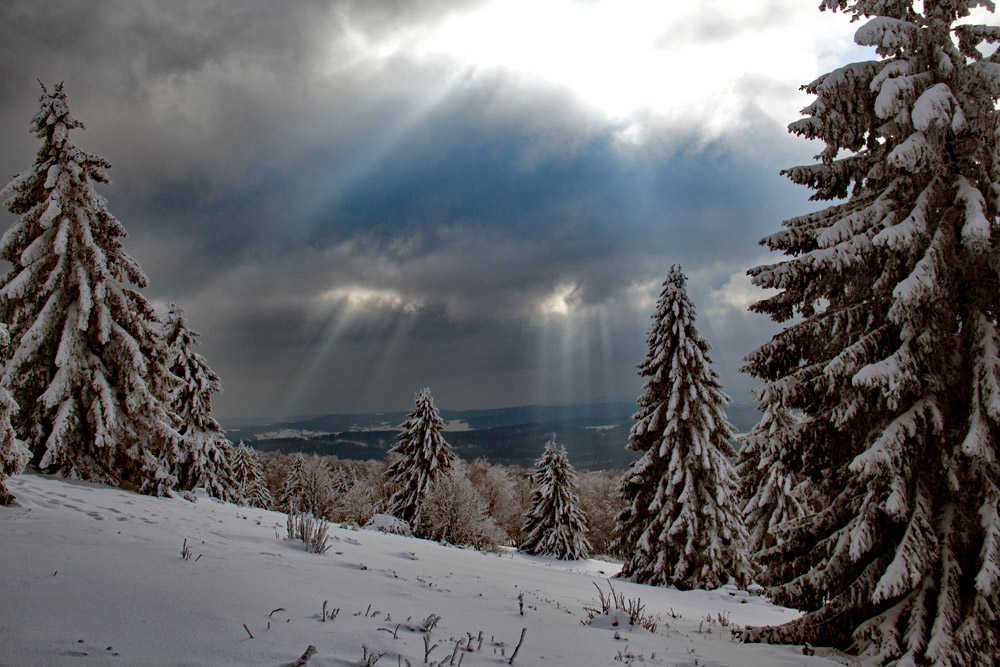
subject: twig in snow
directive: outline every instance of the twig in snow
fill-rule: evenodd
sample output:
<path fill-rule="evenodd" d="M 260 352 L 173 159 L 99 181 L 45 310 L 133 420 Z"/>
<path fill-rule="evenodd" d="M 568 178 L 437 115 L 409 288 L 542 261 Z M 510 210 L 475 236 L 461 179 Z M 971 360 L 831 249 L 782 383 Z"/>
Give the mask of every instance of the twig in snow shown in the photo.
<path fill-rule="evenodd" d="M 270 612 L 269 617 L 273 616 L 273 614 L 279 611 L 285 611 L 285 608 L 280 607 L 275 609 Z"/>
<path fill-rule="evenodd" d="M 181 554 L 182 555 L 182 559 L 186 560 L 190 560 L 192 553 L 188 547 L 186 543 L 186 537 L 183 542 Z"/>
<path fill-rule="evenodd" d="M 244 622 L 243 626 L 246 631 L 251 639 L 255 638 L 254 637 L 245 623 Z"/>
<path fill-rule="evenodd" d="M 441 619 L 441 616 L 431 613 L 421 624 L 419 628 L 421 632 L 429 633 Z"/>
<path fill-rule="evenodd" d="M 430 644 L 430 640 L 429 635 L 424 635 L 425 658 L 424 659 L 425 663 L 429 663 L 429 654 L 439 646 L 436 642 L 432 647 Z"/>
<path fill-rule="evenodd" d="M 523 642 L 526 632 L 526 628 L 522 628 L 521 636 L 517 645 L 508 662 L 508 664 L 513 665 L 514 660 Z"/>
<path fill-rule="evenodd" d="M 401 624 L 397 624 L 394 630 L 390 629 L 386 627 L 381 627 L 376 630 L 378 631 L 385 631 L 393 635 L 393 640 L 398 639 L 398 630 Z"/>
<path fill-rule="evenodd" d="M 318 651 L 314 645 L 309 645 L 305 652 L 303 654 L 296 662 L 292 663 L 292 667 L 304 667 L 312 656 Z"/>
<path fill-rule="evenodd" d="M 363 645 L 363 658 L 365 667 L 372 667 L 387 653 L 385 652 L 379 653 L 369 652 L 368 646 Z"/>

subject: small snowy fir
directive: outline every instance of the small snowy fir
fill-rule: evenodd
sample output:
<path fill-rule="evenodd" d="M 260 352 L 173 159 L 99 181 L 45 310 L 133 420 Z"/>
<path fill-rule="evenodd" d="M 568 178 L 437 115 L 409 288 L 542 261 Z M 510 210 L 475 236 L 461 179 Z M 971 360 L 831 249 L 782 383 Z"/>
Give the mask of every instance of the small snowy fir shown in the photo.
<path fill-rule="evenodd" d="M 786 435 L 794 432 L 795 419 L 791 412 L 782 406 L 767 392 L 759 390 L 758 395 L 763 397 L 759 410 L 764 414 L 757 426 L 743 437 L 737 467 L 740 483 L 740 496 L 744 503 L 742 512 L 748 532 L 747 552 L 754 554 L 775 545 L 780 538 L 782 525 L 806 514 L 806 507 L 801 500 L 807 485 L 787 462 L 788 454 Z"/>
<path fill-rule="evenodd" d="M 8 505 L 15 499 L 4 484 L 5 478 L 19 474 L 23 469 L 31 455 L 22 442 L 18 440 L 15 432 L 11 423 L 11 416 L 17 411 L 17 407 L 7 390 L 0 386 L 0 505 Z M 9 343 L 9 335 L 6 325 L 0 324 L 0 347 L 6 347 Z"/>
<path fill-rule="evenodd" d="M 640 583 L 675 586 L 682 589 L 714 589 L 732 581 L 741 586 L 749 583 L 750 569 L 744 552 L 745 532 L 736 500 L 736 476 L 728 458 L 736 456 L 730 441 L 734 431 L 723 412 L 728 400 L 707 355 L 710 347 L 694 327 L 695 310 L 685 291 L 686 278 L 679 267 L 673 266 L 664 283 L 648 338 L 649 353 L 638 372 L 647 379 L 644 392 L 639 398 L 628 448 L 645 453 L 625 474 L 619 488 L 629 505 L 617 517 L 616 545 L 627 558 L 620 575 Z"/>
<path fill-rule="evenodd" d="M 168 368 L 179 380 L 172 393 L 171 407 L 182 421 L 180 431 L 183 437 L 181 458 L 175 464 L 179 488 L 187 490 L 202 486 L 212 496 L 226 501 L 241 502 L 230 459 L 232 448 L 221 427 L 212 415 L 211 395 L 222 390 L 220 379 L 201 355 L 192 350 L 198 343 L 198 334 L 189 327 L 182 309 L 171 302 L 165 322 Z"/>
<path fill-rule="evenodd" d="M 398 489 L 391 497 L 388 504 L 389 512 L 413 526 L 420 527 L 422 505 L 434 481 L 452 466 L 455 456 L 441 434 L 445 425 L 436 408 L 429 388 L 425 388 L 415 394 L 415 405 L 396 437 L 397 442 L 390 452 L 401 456 L 388 467 L 387 476 L 398 485 Z"/>
<path fill-rule="evenodd" d="M 30 123 L 32 132 L 43 142 L 33 166 L 18 175 L 0 192 L 9 211 L 18 217 L 0 239 L 0 258 L 12 266 L 0 280 L 0 319 L 10 327 L 11 344 L 4 352 L 5 368 L 0 383 L 20 408 L 11 419 L 18 435 L 32 452 L 32 460 L 44 471 L 135 488 L 149 494 L 163 494 L 177 483 L 170 470 L 180 456 L 179 420 L 169 407 L 169 395 L 175 379 L 165 366 L 165 349 L 159 322 L 150 303 L 136 290 L 147 286 L 147 279 L 136 261 L 123 251 L 121 239 L 127 234 L 94 187 L 107 181 L 108 161 L 75 148 L 68 133 L 83 126 L 70 115 L 61 83 L 51 94 L 43 87 L 39 110 Z"/>
<path fill-rule="evenodd" d="M 523 531 L 528 535 L 519 547 L 520 551 L 536 555 L 553 555 L 560 559 L 583 559 L 588 557 L 591 546 L 586 537 L 587 529 L 586 520 L 578 505 L 576 472 L 569 462 L 565 448 L 552 440 L 546 443 L 542 457 L 536 461 L 536 468 L 531 477 L 532 482 L 537 485 L 532 492 L 531 506 L 527 514 Z"/>
<path fill-rule="evenodd" d="M 789 179 L 814 190 L 813 199 L 835 201 L 832 206 L 788 220 L 763 243 L 787 258 L 749 271 L 756 285 L 780 291 L 751 308 L 790 325 L 747 357 L 746 370 L 761 380 L 769 402 L 800 413 L 802 422 L 772 423 L 789 471 L 806 479 L 814 513 L 782 523 L 780 542 L 760 554 L 771 599 L 809 612 L 784 626 L 747 629 L 750 640 L 831 645 L 861 654 L 866 664 L 971 666 L 1000 664 L 1000 460 L 997 443 L 1000 426 L 1000 289 L 1000 132 L 1000 62 L 995 52 L 1000 26 L 956 23 L 976 8 L 995 10 L 986 0 L 824 0 L 820 8 L 841 11 L 862 22 L 854 37 L 859 46 L 873 48 L 879 59 L 845 65 L 803 87 L 815 99 L 789 128 L 794 134 L 826 144 L 816 163 L 787 169 Z"/>
<path fill-rule="evenodd" d="M 241 442 L 233 448 L 230 461 L 236 488 L 242 503 L 248 506 L 264 509 L 270 508 L 273 503 L 273 497 L 267 486 L 262 464 L 255 450 Z"/>
<path fill-rule="evenodd" d="M 286 513 L 299 512 L 309 513 L 316 517 L 325 517 L 331 510 L 333 503 L 332 477 L 328 468 L 316 455 L 307 457 L 300 453 L 293 455 L 292 462 L 286 475 L 279 493 L 278 508 Z"/>

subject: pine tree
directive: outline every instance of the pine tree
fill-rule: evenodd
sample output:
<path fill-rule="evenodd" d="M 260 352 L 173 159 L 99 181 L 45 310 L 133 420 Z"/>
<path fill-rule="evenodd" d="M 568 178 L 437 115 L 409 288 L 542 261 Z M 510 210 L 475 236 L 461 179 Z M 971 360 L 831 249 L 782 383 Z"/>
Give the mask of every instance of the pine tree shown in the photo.
<path fill-rule="evenodd" d="M 284 481 L 279 496 L 279 508 L 286 512 L 306 512 L 318 517 L 326 517 L 332 508 L 333 500 L 332 479 L 329 471 L 317 456 L 306 457 L 300 453 L 296 453 Z"/>
<path fill-rule="evenodd" d="M 786 435 L 793 432 L 796 421 L 790 412 L 779 404 L 765 398 L 761 403 L 762 417 L 758 425 L 743 437 L 737 468 L 740 484 L 740 497 L 744 504 L 742 512 L 748 535 L 747 547 L 749 553 L 754 554 L 775 545 L 779 538 L 780 525 L 804 516 L 806 508 L 799 496 L 802 480 L 793 470 L 798 467 L 786 461 L 789 453 L 786 443 Z"/>
<path fill-rule="evenodd" d="M 786 229 L 762 241 L 791 258 L 750 270 L 756 285 L 781 291 L 752 307 L 778 321 L 801 317 L 747 357 L 747 369 L 789 408 L 802 412 L 803 422 L 783 431 L 789 461 L 799 461 L 821 509 L 783 531 L 785 540 L 765 554 L 773 600 L 808 612 L 786 626 L 750 629 L 750 639 L 851 647 L 879 664 L 988 665 L 1000 662 L 1000 458 L 1000 358 L 998 267 L 1000 208 L 1000 56 L 983 56 L 981 44 L 1000 42 L 1000 26 L 956 25 L 976 5 L 993 11 L 993 2 L 970 0 L 825 0 L 820 9 L 842 10 L 856 19 L 873 16 L 855 34 L 857 44 L 874 47 L 880 59 L 846 65 L 803 87 L 817 98 L 789 130 L 827 144 L 815 164 L 786 170 L 791 181 L 815 189 L 813 200 L 841 200 L 822 210 L 785 221 Z"/>
<path fill-rule="evenodd" d="M 305 464 L 305 458 L 301 453 L 297 453 L 292 457 L 292 461 L 284 478 L 278 497 L 277 508 L 284 512 L 301 511 L 301 501 Z"/>
<path fill-rule="evenodd" d="M 6 369 L 0 382 L 21 408 L 12 421 L 18 434 L 31 450 L 33 461 L 43 470 L 113 484 L 129 484 L 148 494 L 162 494 L 176 484 L 168 469 L 179 456 L 178 420 L 166 404 L 173 377 L 164 366 L 165 351 L 159 322 L 150 303 L 136 290 L 148 284 L 139 266 L 122 248 L 123 226 L 108 212 L 105 200 L 94 190 L 97 183 L 107 183 L 108 161 L 77 149 L 69 140 L 69 131 L 83 126 L 70 115 L 61 83 L 51 94 L 43 88 L 39 112 L 31 119 L 31 130 L 43 141 L 34 166 L 16 176 L 0 193 L 9 211 L 19 217 L 0 239 L 0 257 L 13 265 L 0 282 L 0 319 L 8 324 L 13 342 L 5 352 Z"/>
<path fill-rule="evenodd" d="M 255 451 L 241 441 L 233 449 L 231 459 L 231 466 L 237 491 L 242 503 L 248 506 L 264 509 L 269 509 L 274 502 L 270 491 L 267 486 L 261 462 Z"/>
<path fill-rule="evenodd" d="M 424 388 L 415 395 L 415 406 L 410 412 L 407 420 L 403 423 L 395 445 L 389 452 L 402 456 L 388 467 L 387 474 L 398 486 L 398 490 L 391 497 L 388 504 L 388 512 L 405 521 L 417 530 L 420 525 L 422 504 L 436 478 L 450 469 L 455 456 L 441 434 L 444 424 L 436 408 L 429 388 Z"/>
<path fill-rule="evenodd" d="M 201 355 L 192 350 L 198 343 L 198 334 L 188 326 L 183 310 L 174 304 L 169 304 L 165 325 L 168 369 L 181 380 L 173 390 L 171 407 L 181 420 L 180 432 L 183 437 L 181 459 L 175 464 L 179 487 L 183 489 L 202 487 L 211 495 L 222 500 L 240 502 L 230 460 L 232 446 L 218 422 L 212 417 L 211 394 L 222 391 L 220 379 Z"/>
<path fill-rule="evenodd" d="M 639 375 L 648 378 L 635 415 L 628 448 L 645 454 L 628 469 L 619 487 L 629 506 L 618 515 L 615 546 L 627 557 L 620 576 L 652 585 L 672 585 L 682 589 L 719 587 L 733 578 L 739 585 L 748 582 L 749 570 L 744 551 L 745 532 L 736 503 L 736 477 L 728 458 L 736 455 L 729 441 L 734 432 L 723 410 L 728 401 L 707 354 L 711 348 L 694 327 L 694 308 L 685 291 L 686 277 L 676 265 L 669 270 L 648 337 L 649 355 L 639 367 Z"/>
<path fill-rule="evenodd" d="M 6 389 L 0 386 L 0 505 L 8 505 L 15 499 L 3 483 L 6 478 L 20 473 L 30 457 L 30 453 L 18 439 L 11 423 L 11 417 L 17 410 L 17 406 Z M 10 343 L 9 335 L 6 325 L 0 324 L 0 347 L 5 347 Z"/>
<path fill-rule="evenodd" d="M 553 555 L 560 559 L 574 560 L 587 558 L 591 546 L 586 537 L 587 529 L 585 517 L 579 507 L 576 472 L 569 461 L 564 447 L 551 440 L 546 444 L 543 456 L 536 461 L 536 468 L 531 477 L 532 483 L 538 486 L 532 491 L 531 506 L 526 516 L 524 531 L 528 536 L 518 550 L 535 555 Z"/>

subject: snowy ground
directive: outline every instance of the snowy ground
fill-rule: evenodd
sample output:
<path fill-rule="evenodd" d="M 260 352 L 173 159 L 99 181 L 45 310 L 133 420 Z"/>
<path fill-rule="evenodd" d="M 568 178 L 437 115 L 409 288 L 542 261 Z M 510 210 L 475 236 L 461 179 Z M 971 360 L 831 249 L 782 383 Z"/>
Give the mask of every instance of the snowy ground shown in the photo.
<path fill-rule="evenodd" d="M 364 654 L 386 654 L 375 663 L 380 667 L 425 664 L 425 636 L 431 664 L 475 666 L 507 664 L 525 627 L 524 641 L 513 663 L 522 667 L 632 664 L 653 665 L 794 666 L 843 664 L 819 657 L 805 657 L 799 647 L 744 645 L 731 640 L 731 626 L 783 622 L 796 614 L 737 591 L 683 592 L 613 581 L 615 589 L 629 598 L 639 597 L 659 623 L 656 632 L 603 621 L 585 627 L 585 607 L 597 604 L 596 581 L 606 591 L 616 566 L 597 560 L 567 563 L 508 552 L 498 555 L 448 547 L 417 539 L 332 527 L 330 551 L 322 555 L 305 552 L 300 543 L 286 541 L 283 514 L 231 506 L 202 496 L 194 503 L 180 498 L 158 499 L 90 484 L 28 475 L 7 481 L 21 505 L 0 510 L 0 666 L 117 665 L 290 665 L 315 645 L 308 667 L 366 665 Z M 441 617 L 429 634 L 417 628 L 432 613 Z M 337 617 L 322 621 L 323 602 Z M 192 558 L 180 556 L 185 538 Z M 524 615 L 518 611 L 523 592 Z"/>

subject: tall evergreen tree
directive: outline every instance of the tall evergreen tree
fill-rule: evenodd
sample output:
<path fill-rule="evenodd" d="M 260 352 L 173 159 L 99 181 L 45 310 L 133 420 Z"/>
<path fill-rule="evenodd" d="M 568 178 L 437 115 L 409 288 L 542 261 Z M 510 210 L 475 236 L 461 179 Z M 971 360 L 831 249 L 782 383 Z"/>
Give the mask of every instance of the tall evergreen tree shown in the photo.
<path fill-rule="evenodd" d="M 11 423 L 11 417 L 17 411 L 17 407 L 7 390 L 0 385 L 0 505 L 10 504 L 14 498 L 3 482 L 6 478 L 20 473 L 30 457 L 30 453 L 18 439 Z M 0 324 L 0 348 L 7 346 L 10 342 L 9 335 L 6 325 Z"/>
<path fill-rule="evenodd" d="M 39 111 L 31 121 L 32 132 L 43 141 L 34 165 L 17 176 L 0 192 L 9 211 L 19 217 L 0 239 L 0 257 L 13 265 L 0 282 L 0 320 L 8 324 L 13 342 L 3 355 L 7 366 L 0 382 L 20 407 L 12 423 L 32 452 L 33 461 L 43 470 L 114 484 L 129 484 L 146 493 L 161 494 L 176 484 L 168 469 L 179 456 L 178 420 L 167 404 L 173 376 L 164 365 L 165 351 L 159 322 L 150 303 L 136 290 L 148 284 L 140 266 L 122 249 L 123 226 L 108 212 L 105 200 L 95 190 L 96 183 L 107 183 L 108 161 L 77 149 L 69 139 L 69 131 L 83 126 L 70 115 L 61 83 L 51 94 L 43 88 Z"/>
<path fill-rule="evenodd" d="M 436 408 L 429 388 L 424 388 L 415 395 L 415 405 L 396 437 L 396 445 L 389 451 L 402 456 L 388 467 L 387 474 L 398 486 L 398 490 L 391 497 L 388 504 L 388 512 L 407 522 L 416 530 L 420 526 L 422 504 L 436 478 L 450 469 L 455 456 L 441 434 L 444 424 Z"/>
<path fill-rule="evenodd" d="M 747 547 L 749 553 L 754 554 L 775 545 L 779 538 L 779 526 L 806 514 L 806 508 L 799 496 L 802 476 L 794 471 L 799 467 L 788 461 L 787 435 L 794 432 L 795 419 L 787 409 L 766 397 L 761 402 L 762 418 L 758 425 L 743 437 L 737 467 L 740 484 L 740 497 L 744 504 L 742 512 L 748 535 Z"/>
<path fill-rule="evenodd" d="M 874 48 L 880 59 L 846 65 L 804 86 L 816 99 L 789 128 L 795 134 L 826 143 L 817 164 L 787 169 L 790 180 L 815 190 L 813 200 L 842 200 L 820 211 L 785 221 L 786 229 L 762 241 L 791 259 L 750 270 L 756 285 L 781 291 L 752 307 L 778 321 L 802 317 L 747 357 L 747 369 L 788 407 L 802 411 L 804 422 L 784 431 L 790 459 L 800 461 L 822 509 L 785 530 L 786 540 L 767 553 L 772 599 L 808 612 L 788 625 L 750 630 L 750 639 L 848 646 L 882 664 L 998 665 L 1000 653 L 1000 466 L 996 442 L 1000 434 L 1000 289 L 1000 200 L 1000 57 L 980 52 L 983 42 L 1000 42 L 998 26 L 956 24 L 976 6 L 994 10 L 988 0 L 824 0 L 820 9 L 842 10 L 854 19 L 873 16 L 855 34 L 856 43 Z"/>
<path fill-rule="evenodd" d="M 263 509 L 269 509 L 273 503 L 272 495 L 267 486 L 262 465 L 256 451 L 246 445 L 241 441 L 233 449 L 231 460 L 231 465 L 239 496 L 243 504 Z"/>
<path fill-rule="evenodd" d="M 532 482 L 538 486 L 532 491 L 531 506 L 526 516 L 524 532 L 528 535 L 518 549 L 528 554 L 543 555 L 553 555 L 560 559 L 580 559 L 587 558 L 591 546 L 586 537 L 587 529 L 585 516 L 579 507 L 577 492 L 577 477 L 573 467 L 569 462 L 565 448 L 552 440 L 546 444 L 542 457 L 536 461 L 536 468 L 531 477 Z"/>
<path fill-rule="evenodd" d="M 181 420 L 180 432 L 184 438 L 181 455 L 175 469 L 179 487 L 185 490 L 203 486 L 209 494 L 222 500 L 239 502 L 240 498 L 229 458 L 233 447 L 212 415 L 211 395 L 222 390 L 220 378 L 208 365 L 204 358 L 192 350 L 198 343 L 198 334 L 189 328 L 182 308 L 170 303 L 165 323 L 168 368 L 179 380 L 172 393 L 171 407 Z"/>
<path fill-rule="evenodd" d="M 672 267 L 664 283 L 648 338 L 649 354 L 639 368 L 639 375 L 648 378 L 635 415 L 628 448 L 645 454 L 628 469 L 619 487 L 628 505 L 617 518 L 615 546 L 627 557 L 620 576 L 642 583 L 675 586 L 682 589 L 715 588 L 733 579 L 739 584 L 747 583 L 750 571 L 744 553 L 745 533 L 737 505 L 735 472 L 727 457 L 736 456 L 729 440 L 734 432 L 723 410 L 728 401 L 708 356 L 710 346 L 699 334 L 694 325 L 695 310 L 685 291 L 686 278 L 679 267 Z"/>

